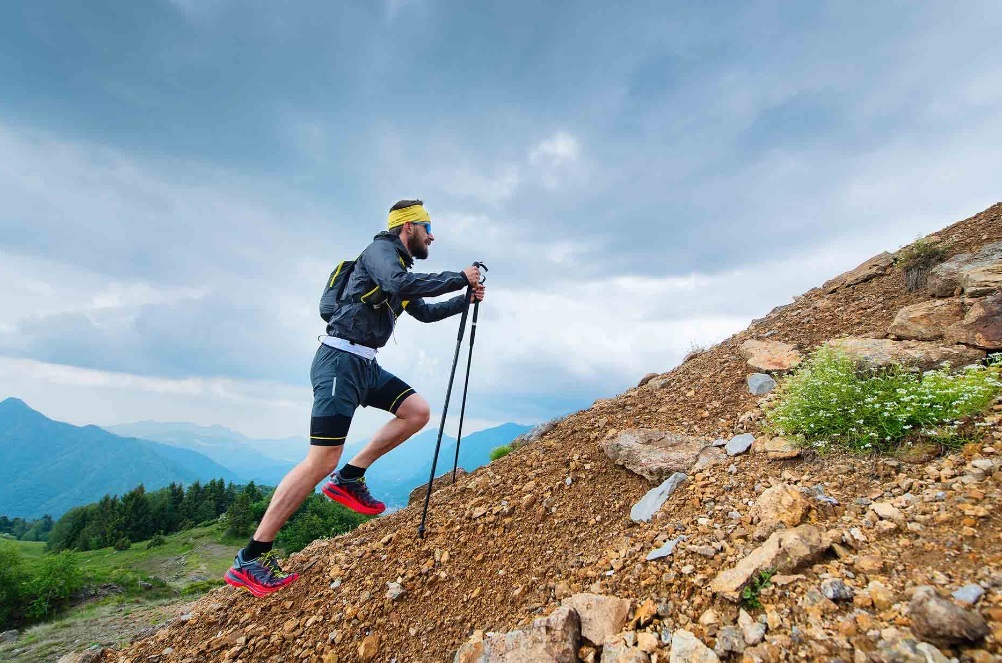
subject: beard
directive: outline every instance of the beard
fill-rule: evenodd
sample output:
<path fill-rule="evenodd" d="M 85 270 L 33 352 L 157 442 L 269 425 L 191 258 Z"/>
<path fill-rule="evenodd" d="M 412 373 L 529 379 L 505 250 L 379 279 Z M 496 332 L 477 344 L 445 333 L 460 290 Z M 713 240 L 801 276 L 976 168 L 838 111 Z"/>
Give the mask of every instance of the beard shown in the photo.
<path fill-rule="evenodd" d="M 427 246 L 424 239 L 419 239 L 416 235 L 409 238 L 407 248 L 412 256 L 417 259 L 427 259 L 429 254 Z"/>

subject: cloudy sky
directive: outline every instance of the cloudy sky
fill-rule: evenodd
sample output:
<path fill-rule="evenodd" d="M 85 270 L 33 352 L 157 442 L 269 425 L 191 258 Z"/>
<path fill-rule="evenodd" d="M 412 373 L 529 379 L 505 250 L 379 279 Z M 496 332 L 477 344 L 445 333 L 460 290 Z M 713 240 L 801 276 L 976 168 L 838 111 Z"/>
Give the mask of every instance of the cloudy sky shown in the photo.
<path fill-rule="evenodd" d="M 998 3 L 830 2 L 455 2 L 420 0 L 284 3 L 217 0 L 38 2 L 16 0 L 0 4 L 0 396 L 18 396 L 55 419 L 102 424 L 148 419 L 221 423 L 255 437 L 307 435 L 310 406 L 309 366 L 323 327 L 315 306 L 332 264 L 357 254 L 384 225 L 387 208 L 399 198 L 422 197 L 433 218 L 436 243 L 420 271 L 458 270 L 476 259 L 489 264 L 488 299 L 481 309 L 468 412 L 475 428 L 506 421 L 534 423 L 624 390 L 646 372 L 669 370 L 691 346 L 718 342 L 777 305 L 874 255 L 982 210 L 1002 198 L 998 153 L 1002 140 L 1002 8 Z M 428 326 L 405 317 L 380 361 L 441 407 L 459 319 Z M 366 410 L 352 432 L 366 437 L 386 416 Z"/>

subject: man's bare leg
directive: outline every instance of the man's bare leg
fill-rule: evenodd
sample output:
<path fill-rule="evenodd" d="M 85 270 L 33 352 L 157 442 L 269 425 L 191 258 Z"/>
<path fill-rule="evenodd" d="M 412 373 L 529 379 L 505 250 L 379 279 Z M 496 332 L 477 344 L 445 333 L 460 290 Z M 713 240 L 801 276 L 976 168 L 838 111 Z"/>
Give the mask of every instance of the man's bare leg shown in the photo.
<path fill-rule="evenodd" d="M 413 393 L 405 399 L 395 414 L 395 418 L 380 428 L 364 448 L 350 461 L 351 465 L 361 468 L 367 468 L 377 459 L 402 443 L 427 425 L 430 417 L 430 410 L 427 401 L 417 393 Z"/>
<path fill-rule="evenodd" d="M 256 541 L 269 542 L 274 540 L 278 532 L 299 507 L 309 494 L 313 492 L 317 484 L 335 469 L 342 454 L 343 446 L 327 446 L 311 445 L 307 457 L 295 467 L 283 478 L 272 497 L 267 510 L 253 537 Z"/>

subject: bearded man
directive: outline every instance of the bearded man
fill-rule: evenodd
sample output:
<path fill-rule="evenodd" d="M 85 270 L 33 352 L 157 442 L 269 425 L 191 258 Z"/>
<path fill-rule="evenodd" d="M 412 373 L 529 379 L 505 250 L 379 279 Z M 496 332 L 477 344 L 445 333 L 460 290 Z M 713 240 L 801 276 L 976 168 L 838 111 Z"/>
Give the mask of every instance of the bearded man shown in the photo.
<path fill-rule="evenodd" d="M 462 312 L 470 300 L 483 301 L 485 294 L 478 267 L 472 265 L 459 272 L 415 273 L 410 271 L 415 259 L 426 259 L 434 239 L 430 217 L 420 200 L 401 200 L 390 208 L 387 230 L 378 234 L 355 262 L 314 359 L 311 372 L 314 395 L 308 456 L 283 478 L 272 497 L 266 513 L 248 544 L 240 550 L 224 578 L 228 584 L 246 589 L 256 596 L 265 596 L 294 582 L 299 574 L 283 572 L 271 547 L 280 529 L 325 476 L 333 472 L 322 490 L 325 496 L 367 516 L 382 513 L 386 506 L 370 494 L 364 476 L 366 469 L 381 456 L 402 443 L 429 423 L 429 403 L 405 382 L 382 368 L 376 361 L 376 353 L 390 338 L 398 318 L 404 311 L 422 322 L 435 322 Z M 355 409 L 360 405 L 376 407 L 394 415 L 353 459 L 336 471 Z M 422 300 L 469 287 L 471 292 L 437 304 Z"/>

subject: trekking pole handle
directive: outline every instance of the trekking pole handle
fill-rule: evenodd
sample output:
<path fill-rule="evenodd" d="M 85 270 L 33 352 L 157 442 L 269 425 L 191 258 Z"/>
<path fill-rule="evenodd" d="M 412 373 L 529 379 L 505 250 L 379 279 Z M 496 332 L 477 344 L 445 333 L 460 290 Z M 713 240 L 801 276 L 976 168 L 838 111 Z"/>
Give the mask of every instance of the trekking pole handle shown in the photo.
<path fill-rule="evenodd" d="M 489 271 L 487 266 L 481 262 L 475 262 L 472 264 L 483 272 Z M 481 285 L 485 283 L 486 279 L 486 274 L 482 273 L 479 282 Z"/>

